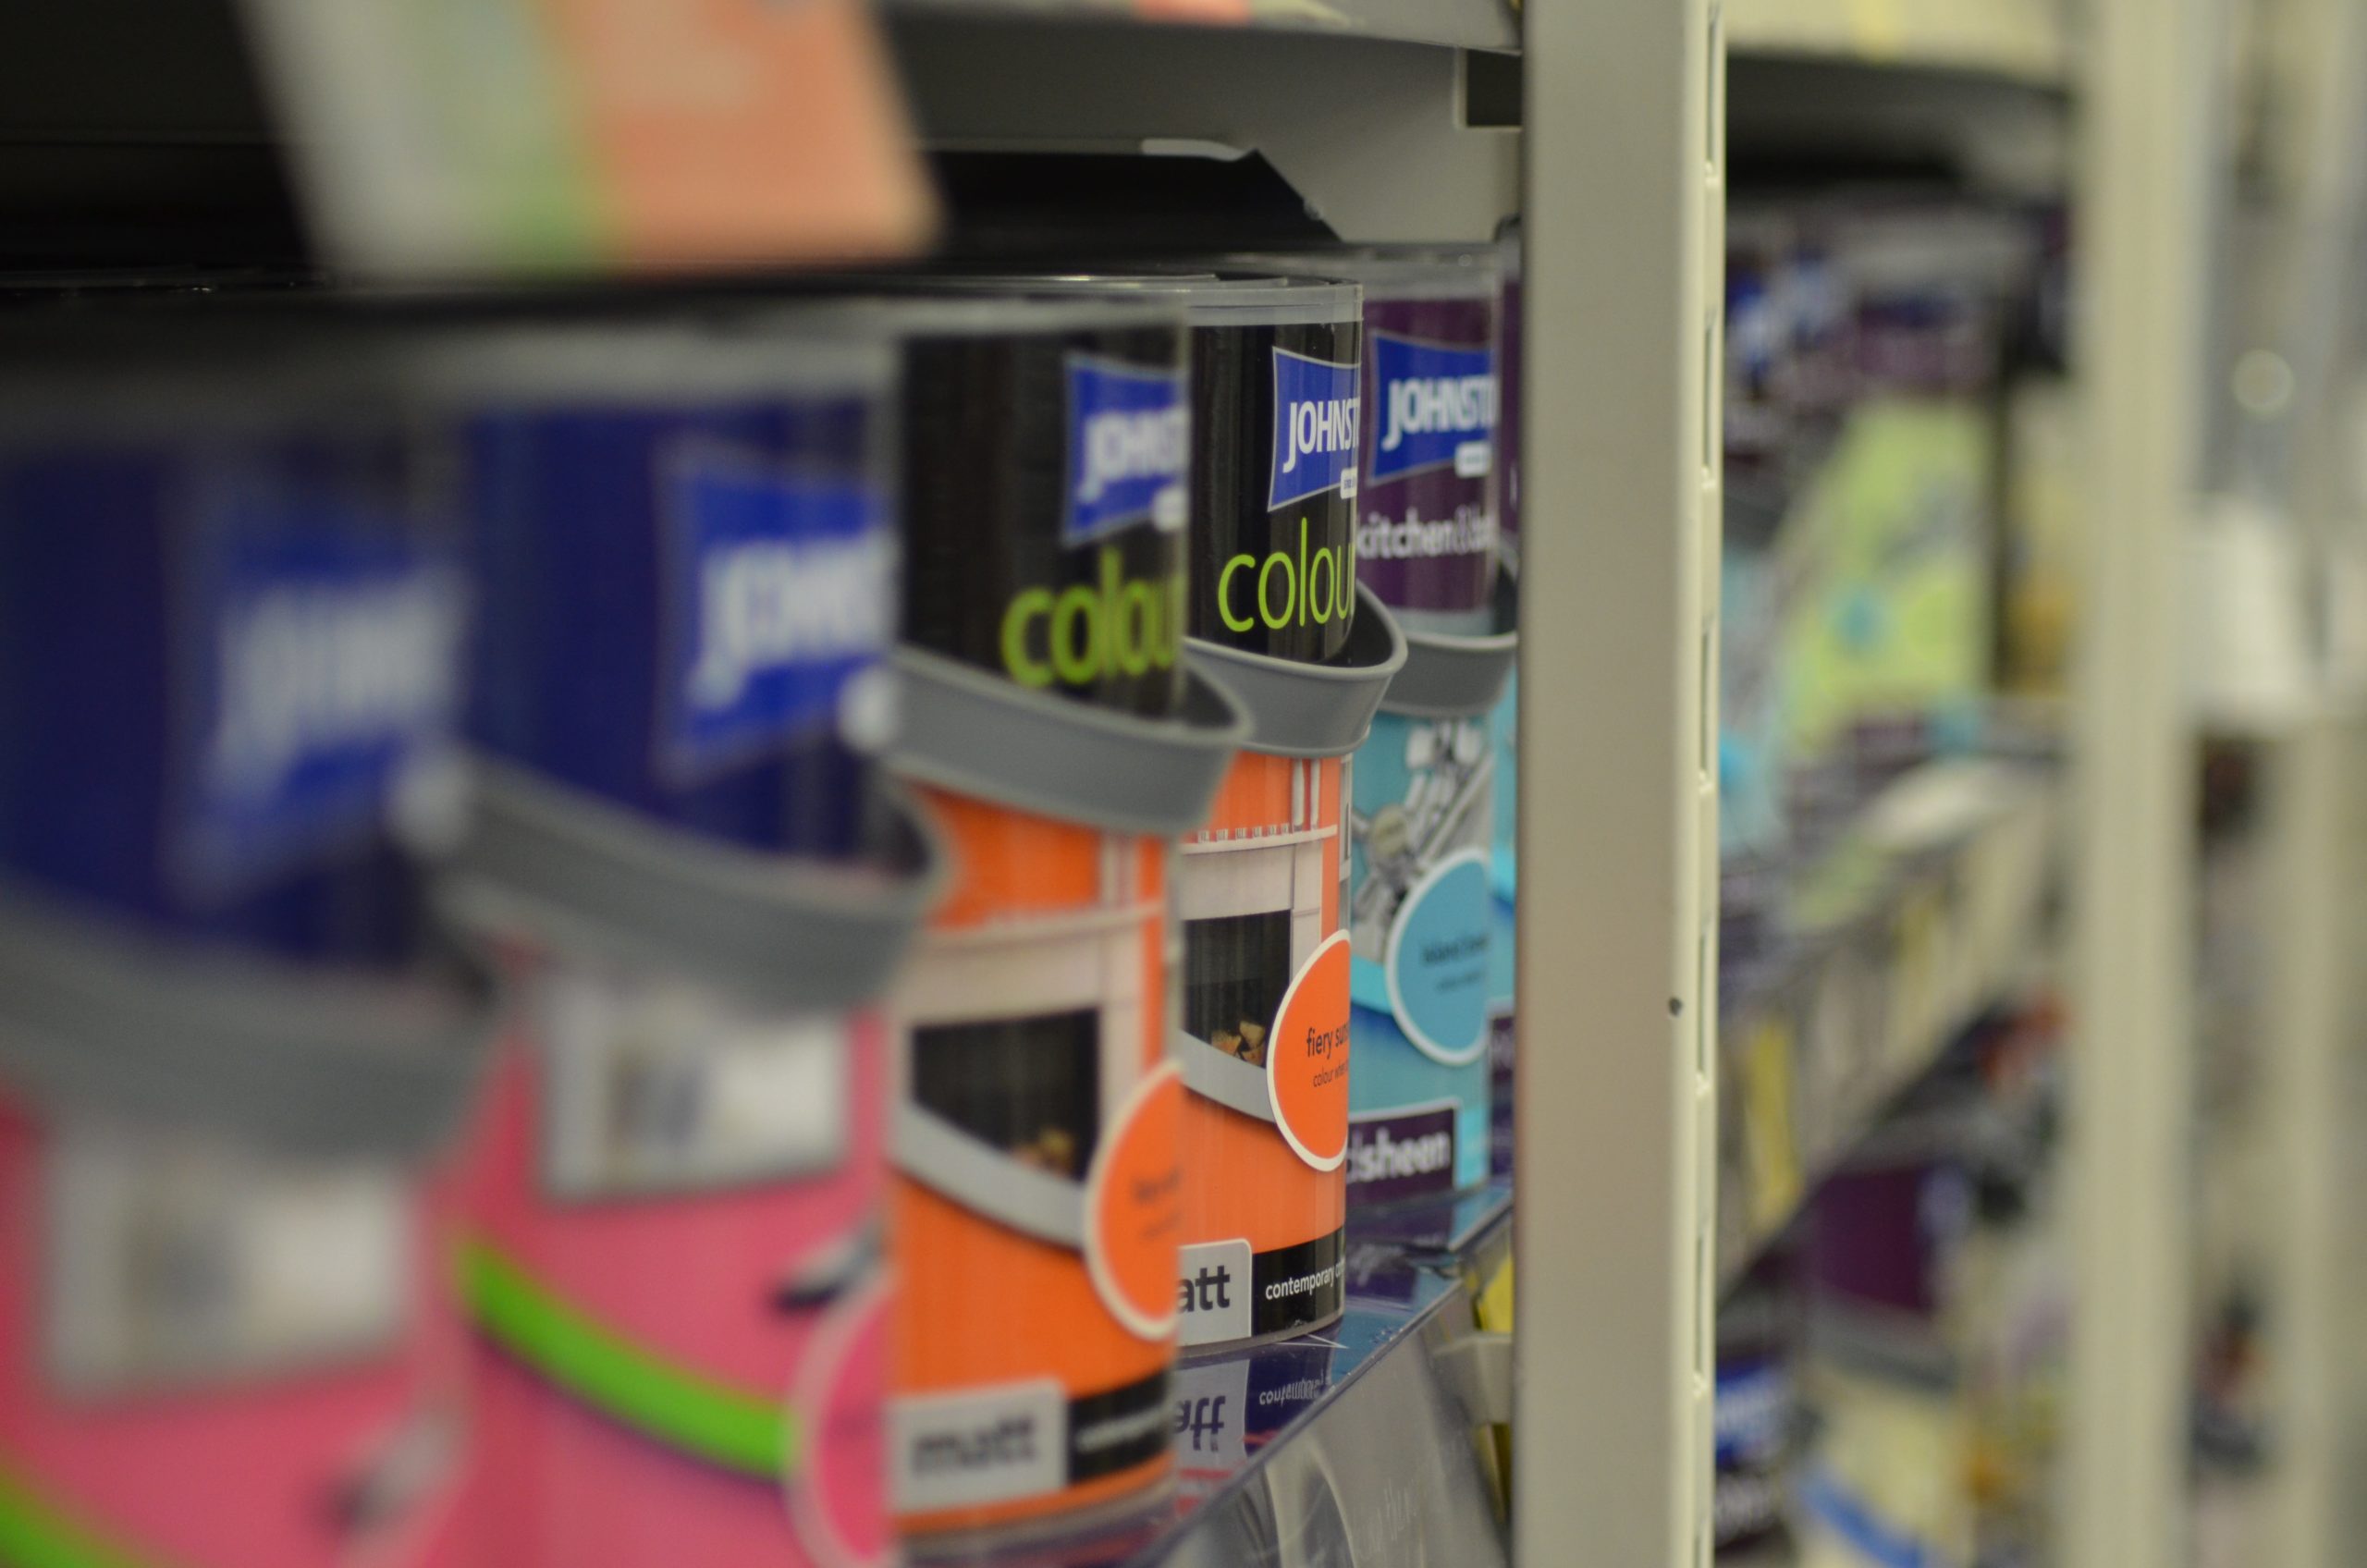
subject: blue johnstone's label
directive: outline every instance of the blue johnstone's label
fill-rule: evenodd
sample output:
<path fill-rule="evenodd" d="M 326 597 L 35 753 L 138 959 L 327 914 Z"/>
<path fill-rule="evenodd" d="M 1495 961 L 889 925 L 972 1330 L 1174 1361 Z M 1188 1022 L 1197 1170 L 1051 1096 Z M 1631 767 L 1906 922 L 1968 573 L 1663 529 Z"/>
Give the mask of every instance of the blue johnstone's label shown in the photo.
<path fill-rule="evenodd" d="M 1355 497 L 1360 415 L 1360 367 L 1312 358 L 1278 348 L 1272 350 L 1274 384 L 1274 431 L 1269 501 L 1269 510 L 1337 487 L 1344 497 Z"/>
<path fill-rule="evenodd" d="M 1372 484 L 1378 484 L 1431 470 L 1451 468 L 1462 478 L 1484 477 L 1491 466 L 1497 394 L 1492 349 L 1449 346 L 1377 332 L 1368 339 L 1380 401 L 1367 468 Z"/>
<path fill-rule="evenodd" d="M 1715 1540 L 1721 1550 L 1762 1539 L 1782 1527 L 1797 1413 L 1790 1374 L 1779 1361 L 1755 1359 L 1744 1362 L 1721 1362 L 1715 1378 L 1713 1525 Z"/>
<path fill-rule="evenodd" d="M 1494 754 L 1488 716 L 1440 721 L 1383 713 L 1355 759 L 1349 918 L 1356 1070 L 1351 1080 L 1351 1138 L 1348 1166 L 1353 1198 L 1367 1203 L 1466 1187 L 1486 1179 L 1490 1155 L 1490 1041 L 1497 917 L 1490 877 Z"/>
<path fill-rule="evenodd" d="M 659 716 L 663 753 L 677 774 L 693 775 L 752 758 L 837 724 L 851 686 L 883 656 L 894 638 L 895 543 L 877 490 L 857 479 L 800 475 L 717 446 L 687 448 L 666 471 L 661 518 L 668 573 L 666 636 Z"/>
<path fill-rule="evenodd" d="M 1716 1372 L 1713 1419 L 1716 1464 L 1722 1467 L 1763 1464 L 1780 1455 L 1786 1443 L 1796 1414 L 1790 1378 L 1781 1362 L 1755 1360 L 1748 1362 L 1722 1364 Z"/>
<path fill-rule="evenodd" d="M 1067 547 L 1084 545 L 1147 519 L 1162 531 L 1181 528 L 1186 521 L 1190 415 L 1185 375 L 1076 355 L 1067 361 L 1069 435 L 1068 465 L 1061 538 Z"/>
<path fill-rule="evenodd" d="M 396 519 L 332 514 L 327 504 L 232 501 L 212 519 L 189 559 L 184 593 L 191 645 L 177 862 L 198 889 L 220 897 L 311 856 L 366 839 L 386 827 L 399 790 L 423 768 L 449 765 L 460 699 L 465 601 L 459 571 L 446 556 L 404 534 Z"/>

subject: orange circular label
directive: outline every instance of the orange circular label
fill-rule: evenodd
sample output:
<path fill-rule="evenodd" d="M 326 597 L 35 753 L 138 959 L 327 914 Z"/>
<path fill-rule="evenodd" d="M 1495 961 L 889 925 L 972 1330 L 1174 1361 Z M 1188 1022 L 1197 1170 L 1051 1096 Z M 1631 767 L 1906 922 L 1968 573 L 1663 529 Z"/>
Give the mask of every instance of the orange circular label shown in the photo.
<path fill-rule="evenodd" d="M 1278 1127 L 1294 1152 L 1312 1168 L 1327 1171 L 1339 1168 L 1347 1151 L 1349 1115 L 1349 1030 L 1351 955 L 1348 933 L 1333 932 L 1295 975 L 1278 1011 L 1267 1056 L 1268 1087 Z"/>
<path fill-rule="evenodd" d="M 1182 1180 L 1179 1151 L 1183 1087 L 1180 1069 L 1172 1063 L 1162 1063 L 1136 1088 L 1096 1151 L 1086 1180 L 1085 1255 L 1092 1282 L 1104 1305 L 1131 1332 L 1144 1340 L 1163 1340 L 1175 1329 L 1181 1221 Z"/>

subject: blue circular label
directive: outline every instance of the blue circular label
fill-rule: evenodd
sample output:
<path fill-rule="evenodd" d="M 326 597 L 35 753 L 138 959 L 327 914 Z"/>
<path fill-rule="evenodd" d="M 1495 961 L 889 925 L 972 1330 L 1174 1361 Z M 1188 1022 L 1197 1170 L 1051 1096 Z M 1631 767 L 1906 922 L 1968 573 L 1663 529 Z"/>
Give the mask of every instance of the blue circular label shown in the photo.
<path fill-rule="evenodd" d="M 1469 1063 L 1487 1048 L 1492 913 L 1487 851 L 1472 847 L 1443 858 L 1408 892 L 1390 933 L 1384 964 L 1392 1011 L 1407 1037 L 1425 1054 L 1449 1066 Z"/>

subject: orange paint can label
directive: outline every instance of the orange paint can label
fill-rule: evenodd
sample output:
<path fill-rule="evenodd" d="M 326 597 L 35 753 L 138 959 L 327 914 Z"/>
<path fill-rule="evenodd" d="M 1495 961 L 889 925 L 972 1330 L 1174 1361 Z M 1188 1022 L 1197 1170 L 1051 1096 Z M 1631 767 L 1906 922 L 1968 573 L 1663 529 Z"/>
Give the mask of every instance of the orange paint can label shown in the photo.
<path fill-rule="evenodd" d="M 1208 824 L 1179 848 L 1176 904 L 1184 942 L 1181 1029 L 1174 1047 L 1187 1090 L 1183 1118 L 1184 1243 L 1177 1289 L 1179 1340 L 1187 1347 L 1286 1335 L 1331 1322 L 1343 1309 L 1348 1084 L 1349 954 L 1341 925 L 1341 761 L 1245 753 L 1234 762 Z"/>
<path fill-rule="evenodd" d="M 1171 988 L 1166 925 L 1170 846 L 1155 838 L 1104 832 L 931 790 L 926 797 L 952 848 L 956 881 L 901 986 L 893 1231 L 901 1292 L 889 1418 L 889 1482 L 901 1527 L 923 1534 L 1014 1525 L 1117 1500 L 1163 1478 L 1170 1469 L 1169 1376 L 1174 1351 L 1173 1282 L 1182 1225 L 1177 1145 L 1182 1088 L 1167 1056 Z"/>

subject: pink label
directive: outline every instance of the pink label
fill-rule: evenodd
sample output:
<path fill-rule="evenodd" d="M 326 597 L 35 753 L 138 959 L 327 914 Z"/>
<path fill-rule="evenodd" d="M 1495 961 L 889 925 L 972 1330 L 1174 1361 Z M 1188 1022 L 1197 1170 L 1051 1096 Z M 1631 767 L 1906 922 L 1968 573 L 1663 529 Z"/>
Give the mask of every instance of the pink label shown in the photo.
<path fill-rule="evenodd" d="M 472 1258 L 492 1260 L 498 1292 L 478 1292 L 478 1424 L 487 1458 L 485 1560 L 508 1568 L 634 1568 L 652 1562 L 865 1562 L 858 1553 L 885 1537 L 877 1476 L 815 1479 L 830 1428 L 877 1420 L 883 1374 L 876 1346 L 838 1326 L 873 1311 L 877 1206 L 884 1194 L 877 1112 L 884 1030 L 870 1016 L 824 1022 L 738 1018 L 668 986 L 629 986 L 552 970 L 535 975 L 528 1024 L 499 1066 L 475 1153 Z M 857 1556 L 806 1553 L 791 1522 L 795 1506 Z M 592 1374 L 549 1342 L 595 1343 Z M 797 1411 L 809 1376 L 827 1385 L 820 1411 Z"/>
<path fill-rule="evenodd" d="M 325 1165 L 295 1170 L 237 1150 L 117 1130 L 92 1148 L 76 1129 L 40 1124 L 0 1103 L 0 1504 L 99 1542 L 129 1559 L 200 1568 L 424 1568 L 461 1561 L 458 1503 L 465 1453 L 465 1340 L 444 1286 L 449 1191 Z M 268 1288 L 311 1226 L 331 1236 L 362 1214 L 379 1216 L 387 1245 L 290 1312 L 287 1293 Z M 135 1237 L 152 1247 L 182 1225 L 212 1244 L 188 1255 L 193 1272 L 168 1289 L 129 1263 Z"/>
<path fill-rule="evenodd" d="M 826 1568 L 876 1568 L 893 1561 L 895 1545 L 886 1494 L 887 1454 L 881 1394 L 887 1377 L 890 1295 L 886 1289 L 873 1286 L 846 1299 L 821 1329 L 798 1386 L 803 1453 L 791 1489 L 792 1518 L 811 1560 Z"/>

